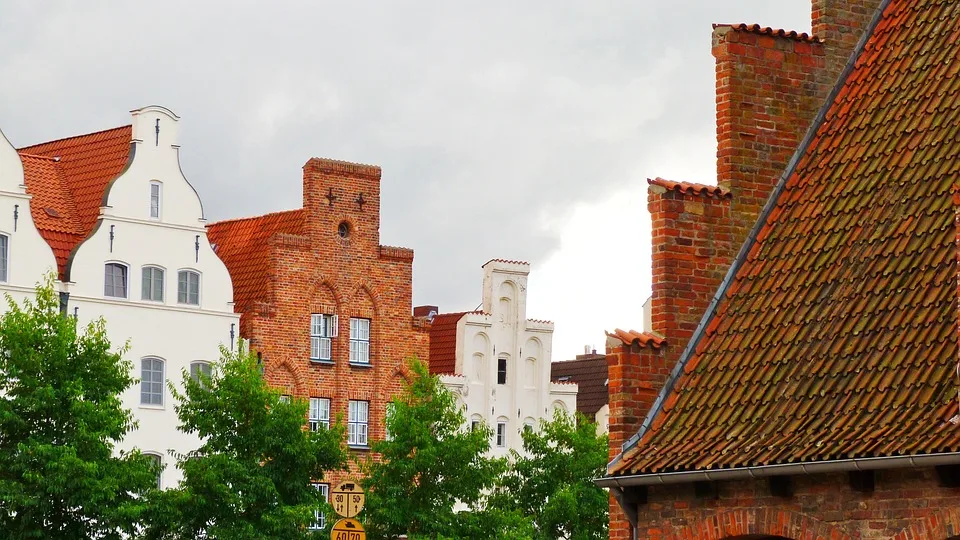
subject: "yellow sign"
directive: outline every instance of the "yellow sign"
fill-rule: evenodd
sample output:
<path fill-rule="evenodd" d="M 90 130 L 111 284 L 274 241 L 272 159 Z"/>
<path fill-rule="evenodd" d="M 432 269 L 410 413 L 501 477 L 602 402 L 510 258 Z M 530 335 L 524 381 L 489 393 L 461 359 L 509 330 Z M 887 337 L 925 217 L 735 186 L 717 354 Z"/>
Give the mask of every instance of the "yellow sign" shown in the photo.
<path fill-rule="evenodd" d="M 338 515 L 347 518 L 353 518 L 361 511 L 365 503 L 365 495 L 360 487 L 356 482 L 350 481 L 339 483 L 331 492 L 330 502 Z"/>
<path fill-rule="evenodd" d="M 348 518 L 337 520 L 331 531 L 331 540 L 366 540 L 366 534 L 360 522 L 354 519 Z"/>

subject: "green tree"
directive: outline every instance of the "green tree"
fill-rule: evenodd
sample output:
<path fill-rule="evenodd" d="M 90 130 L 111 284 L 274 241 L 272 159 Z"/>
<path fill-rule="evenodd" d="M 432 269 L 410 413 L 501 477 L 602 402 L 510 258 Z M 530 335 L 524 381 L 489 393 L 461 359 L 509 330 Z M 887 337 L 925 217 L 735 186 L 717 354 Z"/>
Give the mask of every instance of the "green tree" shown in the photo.
<path fill-rule="evenodd" d="M 314 511 L 323 506 L 318 491 L 310 483 L 322 480 L 325 471 L 343 468 L 345 461 L 342 426 L 336 425 L 313 432 L 305 430 L 307 404 L 301 400 L 286 401 L 264 382 L 255 357 L 249 353 L 221 350 L 221 358 L 209 377 L 202 374 L 195 379 L 185 372 L 183 394 L 171 385 L 182 430 L 199 435 L 204 441 L 198 450 L 176 460 L 184 479 L 177 488 L 154 494 L 146 538 L 189 539 L 202 537 L 220 539 L 303 538 L 314 519 Z"/>
<path fill-rule="evenodd" d="M 498 475 L 505 469 L 505 462 L 485 457 L 490 445 L 491 431 L 485 426 L 470 430 L 465 424 L 465 418 L 454 397 L 419 359 L 410 360 L 411 376 L 401 395 L 395 398 L 387 412 L 386 424 L 389 438 L 373 443 L 372 449 L 379 457 L 371 457 L 364 464 L 365 479 L 360 482 L 368 493 L 364 514 L 367 530 L 372 538 L 393 539 L 403 535 L 413 538 L 488 538 L 500 526 L 510 525 L 511 530 L 522 530 L 525 525 L 523 518 L 514 513 L 457 513 L 453 509 L 458 502 L 474 509 L 481 507 L 485 492 L 494 486 Z"/>
<path fill-rule="evenodd" d="M 148 458 L 138 453 L 118 454 L 114 446 L 134 426 L 130 411 L 123 408 L 119 395 L 133 384 L 131 364 L 111 349 L 102 318 L 78 331 L 75 319 L 61 314 L 51 274 L 37 288 L 35 301 L 26 300 L 21 307 L 7 295 L 8 309 L 0 319 L 0 510 L 0 527 L 5 538 L 56 538 L 61 539 L 118 538 L 131 533 L 144 508 L 142 495 L 155 486 L 155 473 Z"/>
<path fill-rule="evenodd" d="M 608 453 L 608 439 L 606 435 L 597 436 L 596 424 L 578 413 L 575 418 L 556 410 L 553 419 L 540 422 L 539 430 L 528 429 L 522 434 L 524 453 L 512 452 L 513 465 L 490 500 L 491 507 L 504 511 L 517 510 L 532 518 L 537 532 L 532 538 L 545 539 L 567 538 L 571 540 L 589 540 L 606 538 L 608 533 L 608 493 L 594 484 L 592 480 L 604 474 Z"/>

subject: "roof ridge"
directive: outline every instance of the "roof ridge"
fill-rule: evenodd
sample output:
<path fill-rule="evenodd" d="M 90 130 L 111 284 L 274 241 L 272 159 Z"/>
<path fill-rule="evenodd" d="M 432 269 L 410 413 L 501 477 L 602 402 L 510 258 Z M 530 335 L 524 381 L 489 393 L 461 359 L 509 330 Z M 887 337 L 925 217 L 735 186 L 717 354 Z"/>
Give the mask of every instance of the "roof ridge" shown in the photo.
<path fill-rule="evenodd" d="M 708 326 L 715 316 L 720 300 L 724 297 L 757 240 L 758 235 L 766 226 L 767 219 L 773 211 L 788 181 L 825 120 L 826 116 L 854 70 L 857 60 L 863 52 L 867 43 L 874 33 L 886 10 L 893 0 L 883 0 L 860 38 L 838 79 L 825 100 L 767 200 L 757 219 L 695 330 L 645 418 L 638 432 L 624 444 L 620 454 L 612 461 L 610 465 L 619 461 L 627 450 L 638 445 L 653 424 L 654 419 L 662 411 L 665 400 L 684 371 L 686 365 L 694 354 Z"/>
<path fill-rule="evenodd" d="M 732 197 L 732 192 L 717 185 L 713 185 L 693 182 L 669 180 L 661 177 L 647 178 L 648 185 L 656 185 L 666 189 L 688 194 L 695 195 L 725 197 Z"/>
<path fill-rule="evenodd" d="M 26 157 L 45 160 L 53 162 L 59 162 L 59 158 L 54 156 L 50 156 L 38 154 L 34 154 L 26 152 L 20 151 L 18 149 L 17 153 L 22 157 Z"/>
<path fill-rule="evenodd" d="M 30 145 L 18 148 L 18 152 L 40 146 L 43 146 L 88 136 L 97 135 L 130 128 L 132 129 L 132 124 L 127 124 L 121 126 L 85 133 L 70 136 L 47 141 L 43 141 Z"/>
<path fill-rule="evenodd" d="M 791 30 L 790 31 L 780 28 L 764 27 L 755 23 L 751 24 L 743 23 L 715 23 L 711 26 L 715 29 L 723 27 L 730 28 L 736 31 L 741 31 L 755 34 L 772 36 L 777 37 L 783 37 L 800 41 L 815 43 L 822 43 L 823 39 L 819 37 L 805 32 L 801 33 Z"/>
<path fill-rule="evenodd" d="M 243 221 L 273 217 L 294 212 L 302 211 L 305 209 L 301 208 L 282 210 L 259 215 L 226 219 L 208 224 L 208 227 L 219 225 L 230 224 Z"/>

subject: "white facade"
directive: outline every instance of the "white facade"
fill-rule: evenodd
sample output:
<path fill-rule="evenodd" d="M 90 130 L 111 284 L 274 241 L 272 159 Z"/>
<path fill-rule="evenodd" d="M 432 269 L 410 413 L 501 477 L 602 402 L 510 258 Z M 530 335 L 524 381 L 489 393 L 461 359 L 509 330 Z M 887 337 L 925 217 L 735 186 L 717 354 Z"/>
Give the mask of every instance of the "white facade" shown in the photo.
<path fill-rule="evenodd" d="M 16 302 L 21 303 L 26 298 L 35 298 L 35 286 L 47 272 L 56 272 L 57 266 L 52 250 L 35 227 L 30 210 L 31 196 L 27 194 L 24 176 L 24 169 L 20 156 L 0 131 L 0 293 L 10 294 Z M 6 301 L 0 297 L 1 309 L 6 309 Z"/>
<path fill-rule="evenodd" d="M 527 425 L 535 428 L 541 419 L 551 419 L 555 408 L 572 414 L 576 409 L 577 385 L 550 382 L 553 322 L 526 319 L 526 296 L 529 265 L 523 262 L 492 260 L 484 265 L 482 312 L 467 313 L 457 322 L 455 375 L 441 375 L 441 381 L 457 395 L 466 409 L 467 423 L 484 422 L 493 430 L 492 456 L 506 457 L 511 449 L 522 451 L 521 431 Z"/>

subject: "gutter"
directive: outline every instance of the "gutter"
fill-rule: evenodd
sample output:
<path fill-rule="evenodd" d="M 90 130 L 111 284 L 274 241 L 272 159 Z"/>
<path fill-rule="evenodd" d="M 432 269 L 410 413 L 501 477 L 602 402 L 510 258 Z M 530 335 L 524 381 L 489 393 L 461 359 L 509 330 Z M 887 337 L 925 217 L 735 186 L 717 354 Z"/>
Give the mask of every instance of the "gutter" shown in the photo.
<path fill-rule="evenodd" d="M 853 70 L 870 37 L 872 37 L 884 13 L 892 0 L 883 0 L 858 42 L 836 82 L 779 179 L 747 237 L 685 348 L 637 433 L 624 443 L 619 454 L 609 463 L 608 468 L 620 461 L 625 452 L 636 446 L 650 428 L 654 419 L 660 412 L 666 399 L 672 391 L 676 382 L 682 375 L 686 365 L 694 354 L 708 327 L 716 314 L 718 305 L 745 262 L 749 253 L 755 244 L 758 235 L 766 223 L 786 185 L 823 123 L 826 116 Z"/>
<path fill-rule="evenodd" d="M 793 463 L 724 469 L 645 474 L 624 476 L 609 476 L 596 479 L 594 483 L 599 487 L 620 489 L 635 486 L 666 485 L 704 481 L 711 482 L 784 476 L 820 474 L 842 472 L 913 468 L 926 468 L 944 465 L 953 465 L 960 464 L 960 452 L 908 456 L 887 456 L 798 463 Z"/>

